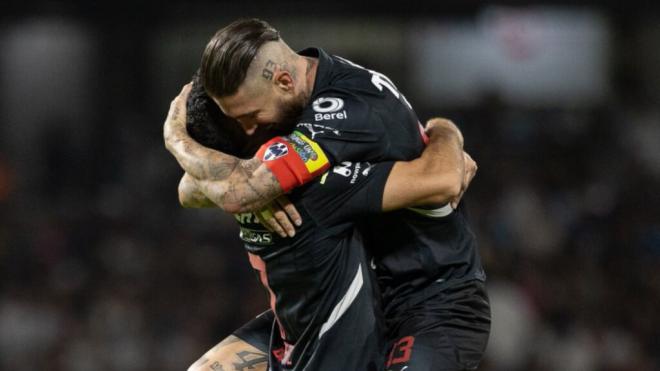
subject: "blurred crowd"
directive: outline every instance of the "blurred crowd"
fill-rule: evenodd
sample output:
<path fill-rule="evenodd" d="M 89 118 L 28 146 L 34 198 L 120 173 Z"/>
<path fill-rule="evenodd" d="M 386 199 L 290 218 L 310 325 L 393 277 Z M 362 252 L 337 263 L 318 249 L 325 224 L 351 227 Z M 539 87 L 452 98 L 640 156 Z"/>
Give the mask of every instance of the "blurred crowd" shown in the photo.
<path fill-rule="evenodd" d="M 43 131 L 30 142 L 35 158 L 29 167 L 11 160 L 6 141 L 0 145 L 0 370 L 102 371 L 183 370 L 234 329 L 267 308 L 267 299 L 251 269 L 238 239 L 234 218 L 216 210 L 184 210 L 177 204 L 176 189 L 181 171 L 162 145 L 161 126 L 164 110 L 160 118 L 143 112 L 128 114 L 84 141 L 59 130 Z M 481 371 L 660 371 L 660 107 L 633 86 L 624 85 L 608 101 L 591 108 L 537 108 L 513 106 L 491 94 L 469 108 L 440 111 L 433 107 L 417 107 L 421 119 L 440 114 L 454 120 L 464 132 L 466 148 L 479 164 L 479 171 L 464 200 L 469 208 L 487 275 L 493 315 L 491 339 Z"/>
<path fill-rule="evenodd" d="M 566 110 L 538 110 L 507 107 L 492 97 L 473 109 L 447 113 L 463 128 L 467 147 L 479 164 L 479 172 L 466 197 L 488 276 L 493 315 L 492 336 L 482 370 L 644 371 L 660 369 L 660 326 L 660 168 L 660 113 L 654 106 L 605 106 L 586 111 Z M 234 220 L 218 211 L 183 210 L 177 205 L 175 189 L 180 172 L 157 139 L 131 144 L 129 138 L 118 138 L 128 156 L 118 163 L 113 156 L 95 165 L 116 173 L 105 186 L 91 192 L 71 177 L 63 176 L 76 154 L 74 149 L 42 146 L 42 181 L 34 185 L 31 202 L 11 199 L 22 192 L 11 185 L 22 169 L 3 160 L 0 170 L 0 288 L 0 369 L 99 370 L 181 370 L 236 327 L 266 308 L 265 295 L 253 278 L 238 239 Z"/>

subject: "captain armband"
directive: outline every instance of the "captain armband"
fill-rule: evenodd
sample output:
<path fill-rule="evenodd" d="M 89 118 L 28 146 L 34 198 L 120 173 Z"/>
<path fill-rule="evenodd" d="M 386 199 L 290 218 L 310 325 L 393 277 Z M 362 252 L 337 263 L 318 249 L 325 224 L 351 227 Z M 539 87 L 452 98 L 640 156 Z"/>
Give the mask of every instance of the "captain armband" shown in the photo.
<path fill-rule="evenodd" d="M 291 135 L 276 137 L 263 144 L 257 152 L 257 156 L 273 174 L 279 182 L 282 189 L 285 193 L 296 187 L 303 185 L 318 176 L 324 172 L 330 167 L 330 163 L 326 155 L 317 143 L 298 131 L 294 131 Z"/>

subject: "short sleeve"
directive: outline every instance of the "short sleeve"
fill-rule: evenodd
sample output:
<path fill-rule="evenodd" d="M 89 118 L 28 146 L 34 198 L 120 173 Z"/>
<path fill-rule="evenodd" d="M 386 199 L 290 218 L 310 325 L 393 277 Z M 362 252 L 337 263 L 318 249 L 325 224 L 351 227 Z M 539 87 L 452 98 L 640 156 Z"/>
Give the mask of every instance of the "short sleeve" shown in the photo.
<path fill-rule="evenodd" d="M 394 162 L 386 162 L 373 164 L 368 162 L 344 162 L 331 169 L 317 180 L 317 184 L 307 192 L 303 202 L 307 211 L 315 220 L 318 225 L 332 225 L 336 223 L 355 219 L 361 216 L 382 212 L 382 203 L 385 186 Z"/>
<path fill-rule="evenodd" d="M 345 161 L 371 161 L 375 162 L 383 160 L 389 145 L 384 127 L 379 115 L 375 114 L 372 107 L 360 96 L 338 91 L 330 91 L 318 95 L 303 113 L 296 129 L 317 143 L 325 152 L 331 164 L 335 165 Z"/>

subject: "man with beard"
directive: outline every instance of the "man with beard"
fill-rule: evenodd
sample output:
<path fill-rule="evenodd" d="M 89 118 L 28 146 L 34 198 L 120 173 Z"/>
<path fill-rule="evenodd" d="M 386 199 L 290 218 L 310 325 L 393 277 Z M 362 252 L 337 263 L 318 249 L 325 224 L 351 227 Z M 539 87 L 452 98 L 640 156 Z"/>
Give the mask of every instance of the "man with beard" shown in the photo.
<path fill-rule="evenodd" d="M 223 154 L 205 152 L 191 146 L 184 135 L 166 137 L 166 144 L 189 175 L 187 180 L 217 205 L 233 212 L 257 208 L 295 188 L 303 186 L 332 166 L 334 171 L 352 178 L 357 169 L 355 161 L 409 160 L 418 157 L 424 147 L 416 116 L 409 103 L 388 78 L 377 72 L 365 69 L 339 57 L 332 57 L 314 47 L 294 54 L 271 26 L 260 20 L 239 20 L 219 31 L 207 45 L 202 60 L 202 79 L 207 92 L 227 115 L 238 120 L 247 134 L 255 133 L 260 126 L 274 126 L 285 131 L 296 130 L 289 135 L 275 138 L 262 146 L 256 157 L 245 161 Z M 399 211 L 368 220 L 363 226 L 369 249 L 373 256 L 372 264 L 381 288 L 391 350 L 386 366 L 393 370 L 466 370 L 476 368 L 485 349 L 490 325 L 489 306 L 484 286 L 485 276 L 480 261 L 474 236 L 469 227 L 464 207 L 445 206 L 428 209 L 418 207 Z M 417 183 L 412 180 L 403 194 L 416 190 Z"/>
<path fill-rule="evenodd" d="M 264 366 L 264 329 L 269 329 L 275 312 L 277 330 L 270 342 L 271 368 L 290 370 L 312 369 L 317 370 L 381 370 L 384 364 L 382 335 L 377 302 L 361 244 L 350 219 L 358 216 L 425 202 L 444 201 L 458 195 L 463 181 L 463 159 L 461 137 L 454 125 L 446 121 L 437 120 L 430 130 L 431 139 L 427 149 L 420 159 L 407 163 L 355 164 L 355 175 L 347 178 L 344 172 L 330 172 L 318 182 L 312 182 L 293 191 L 290 196 L 306 220 L 293 238 L 281 238 L 272 234 L 259 224 L 251 212 L 236 215 L 250 260 L 271 297 L 272 312 L 263 314 L 217 346 L 195 364 L 195 368 L 206 366 L 217 369 Z M 233 130 L 235 123 L 223 118 L 217 107 L 208 106 L 197 90 L 188 100 L 188 130 L 201 142 L 211 147 L 242 156 L 249 156 L 260 133 L 248 137 Z M 175 100 L 166 127 L 181 134 L 186 131 L 182 121 L 185 93 Z M 401 192 L 409 185 L 411 177 L 417 180 L 417 191 Z M 183 203 L 208 207 L 207 201 L 183 199 Z M 468 157 L 469 179 L 474 173 L 474 164 Z M 185 188 L 190 185 L 184 180 L 180 186 Z M 344 334 L 349 332 L 352 336 L 347 339 Z M 334 352 L 342 357 L 331 357 Z"/>

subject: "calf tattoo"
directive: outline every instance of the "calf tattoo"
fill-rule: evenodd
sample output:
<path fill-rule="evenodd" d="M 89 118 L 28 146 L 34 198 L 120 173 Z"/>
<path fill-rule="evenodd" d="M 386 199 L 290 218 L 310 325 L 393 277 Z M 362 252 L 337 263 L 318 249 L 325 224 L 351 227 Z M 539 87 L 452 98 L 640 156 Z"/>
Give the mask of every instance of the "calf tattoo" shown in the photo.
<path fill-rule="evenodd" d="M 234 368 L 235 366 L 235 371 L 254 370 L 256 366 L 263 364 L 267 362 L 267 358 L 266 354 L 247 351 L 242 351 L 235 354 L 240 358 L 242 362 L 240 363 L 233 363 Z"/>

